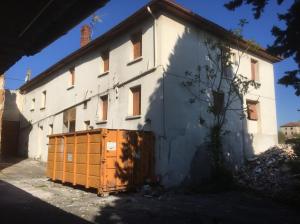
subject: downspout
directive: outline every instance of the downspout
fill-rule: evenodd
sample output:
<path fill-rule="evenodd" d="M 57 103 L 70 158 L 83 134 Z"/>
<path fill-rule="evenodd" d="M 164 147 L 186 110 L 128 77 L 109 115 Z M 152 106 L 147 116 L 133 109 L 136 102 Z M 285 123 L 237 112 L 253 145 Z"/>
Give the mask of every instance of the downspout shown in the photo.
<path fill-rule="evenodd" d="M 153 67 L 155 68 L 157 64 L 156 60 L 157 58 L 157 54 L 156 56 L 157 51 L 156 46 L 156 32 L 157 20 L 149 6 L 147 6 L 147 9 L 150 14 L 153 18 L 154 19 L 153 28 L 153 65 L 154 63 Z"/>

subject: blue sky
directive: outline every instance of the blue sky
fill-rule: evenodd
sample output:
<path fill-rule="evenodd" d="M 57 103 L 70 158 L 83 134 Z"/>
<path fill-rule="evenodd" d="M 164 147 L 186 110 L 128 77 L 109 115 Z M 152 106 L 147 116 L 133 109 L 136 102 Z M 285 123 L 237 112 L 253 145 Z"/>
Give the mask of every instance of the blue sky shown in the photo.
<path fill-rule="evenodd" d="M 273 0 L 265 11 L 260 20 L 254 20 L 252 16 L 251 8 L 246 5 L 233 12 L 226 10 L 222 5 L 227 1 L 223 0 L 177 0 L 176 2 L 212 21 L 228 29 L 233 29 L 237 27 L 239 19 L 245 18 L 250 22 L 246 27 L 243 34 L 246 39 L 254 40 L 262 46 L 265 47 L 273 42 L 274 38 L 271 34 L 270 30 L 274 23 L 281 26 L 283 25 L 278 22 L 276 15 L 280 11 L 289 7 L 293 0 L 286 0 L 284 4 L 278 7 Z M 16 89 L 24 82 L 26 70 L 30 68 L 34 77 L 62 58 L 79 48 L 80 27 L 84 24 L 88 23 L 92 18 L 87 19 L 39 53 L 30 57 L 24 57 L 6 72 L 6 88 L 12 89 Z M 114 26 L 133 13 L 148 2 L 147 0 L 111 0 L 105 7 L 97 11 L 96 14 L 101 16 L 102 22 L 97 24 L 93 33 L 93 39 L 102 34 Z M 300 120 L 300 113 L 296 110 L 300 108 L 300 97 L 296 97 L 292 88 L 287 88 L 283 86 L 276 84 L 277 115 L 278 125 L 291 121 Z M 291 58 L 274 65 L 276 82 L 281 77 L 284 71 L 295 68 L 296 65 Z"/>

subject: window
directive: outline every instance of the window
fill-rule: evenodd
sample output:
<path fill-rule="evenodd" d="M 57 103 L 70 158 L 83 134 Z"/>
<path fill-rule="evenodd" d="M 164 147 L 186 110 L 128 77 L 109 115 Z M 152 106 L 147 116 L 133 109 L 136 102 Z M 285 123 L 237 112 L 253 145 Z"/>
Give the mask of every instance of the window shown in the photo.
<path fill-rule="evenodd" d="M 222 113 L 224 105 L 224 93 L 222 92 L 218 92 L 214 91 L 213 94 L 214 104 L 213 111 L 215 114 L 219 114 Z"/>
<path fill-rule="evenodd" d="M 89 130 L 90 126 L 90 121 L 88 120 L 86 121 L 84 121 L 85 130 Z"/>
<path fill-rule="evenodd" d="M 53 124 L 50 124 L 49 127 L 49 133 L 47 134 L 52 135 L 53 133 Z"/>
<path fill-rule="evenodd" d="M 133 35 L 131 39 L 133 46 L 133 59 L 136 59 L 142 56 L 142 35 L 141 33 L 137 33 Z"/>
<path fill-rule="evenodd" d="M 103 71 L 104 73 L 109 71 L 109 51 L 107 51 L 102 54 L 103 66 Z"/>
<path fill-rule="evenodd" d="M 33 98 L 31 102 L 31 109 L 29 110 L 34 111 L 35 107 L 35 98 Z"/>
<path fill-rule="evenodd" d="M 289 128 L 292 130 L 293 130 L 293 127 Z"/>
<path fill-rule="evenodd" d="M 238 65 L 238 63 L 237 54 L 233 52 L 231 54 L 231 63 L 234 65 Z"/>
<path fill-rule="evenodd" d="M 46 91 L 44 91 L 42 92 L 41 101 L 41 108 L 39 109 L 45 109 L 46 105 Z"/>
<path fill-rule="evenodd" d="M 141 114 L 141 86 L 136 86 L 138 87 L 134 87 L 130 89 L 132 102 L 132 106 L 131 110 L 132 108 L 131 115 L 133 116 L 137 116 Z"/>
<path fill-rule="evenodd" d="M 105 121 L 107 120 L 108 112 L 108 95 L 104 95 L 106 96 L 101 96 L 100 99 L 101 102 L 99 103 L 101 104 L 100 107 L 100 119 L 101 121 Z"/>
<path fill-rule="evenodd" d="M 251 79 L 257 81 L 258 79 L 258 61 L 257 61 L 253 59 L 251 59 Z"/>
<path fill-rule="evenodd" d="M 253 120 L 257 121 L 258 119 L 258 115 L 257 106 L 258 102 L 256 101 L 247 100 L 246 105 L 247 103 L 247 110 L 248 118 L 249 120 Z"/>
<path fill-rule="evenodd" d="M 69 87 L 73 87 L 75 84 L 75 67 L 72 67 L 69 71 Z"/>
<path fill-rule="evenodd" d="M 76 124 L 76 107 L 74 107 L 69 109 L 65 111 L 64 110 L 63 117 L 63 123 L 64 127 L 63 125 L 64 132 L 75 132 Z"/>
<path fill-rule="evenodd" d="M 88 100 L 87 102 L 86 100 L 83 104 L 83 109 L 87 109 Z"/>

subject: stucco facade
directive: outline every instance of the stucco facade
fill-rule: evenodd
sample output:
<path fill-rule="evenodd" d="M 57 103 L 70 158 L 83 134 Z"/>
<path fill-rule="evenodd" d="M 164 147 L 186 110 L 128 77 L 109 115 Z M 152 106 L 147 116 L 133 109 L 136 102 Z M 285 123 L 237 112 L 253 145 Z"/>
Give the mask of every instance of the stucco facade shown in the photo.
<path fill-rule="evenodd" d="M 300 134 L 300 122 L 291 122 L 286 124 L 285 124 L 281 126 L 280 127 L 280 131 L 284 134 L 287 139 L 293 138 L 294 137 Z"/>
<path fill-rule="evenodd" d="M 203 42 L 207 37 L 214 38 L 214 36 L 191 24 L 185 20 L 164 12 L 156 13 L 156 20 L 150 16 L 146 19 L 102 46 L 97 47 L 85 55 L 62 67 L 52 75 L 22 94 L 20 110 L 22 115 L 19 148 L 19 152 L 28 152 L 29 157 L 47 161 L 47 134 L 64 132 L 64 111 L 72 107 L 76 107 L 76 132 L 87 128 L 87 120 L 91 128 L 101 128 L 143 130 L 149 130 L 154 132 L 156 138 L 155 165 L 156 174 L 160 175 L 165 186 L 172 186 L 184 183 L 196 178 L 205 178 L 209 172 L 208 155 L 203 146 L 208 129 L 198 123 L 200 113 L 207 117 L 208 123 L 210 118 L 204 106 L 200 102 L 189 104 L 189 93 L 180 85 L 186 71 L 193 71 L 199 64 L 204 63 L 206 57 Z M 276 120 L 273 66 L 271 62 L 251 54 L 246 54 L 242 57 L 241 66 L 241 72 L 250 78 L 250 61 L 253 57 L 259 64 L 259 82 L 261 86 L 258 90 L 254 90 L 244 97 L 245 102 L 250 99 L 259 101 L 259 119 L 255 121 L 240 119 L 235 113 L 230 113 L 226 127 L 232 131 L 226 138 L 224 146 L 230 159 L 237 169 L 243 162 L 244 158 L 263 151 L 277 143 L 277 131 Z M 141 116 L 130 117 L 131 102 L 130 88 L 141 85 Z M 142 33 L 142 57 L 137 60 L 133 61 L 131 35 L 138 31 Z M 102 95 L 108 95 L 108 116 L 107 121 L 103 122 L 99 119 L 99 103 Z M 103 73 L 103 62 L 100 54 L 109 48 L 109 73 Z M 75 67 L 75 83 L 74 87 L 69 86 L 69 71 L 70 67 Z M 44 96 L 46 92 L 46 102 L 44 108 Z"/>

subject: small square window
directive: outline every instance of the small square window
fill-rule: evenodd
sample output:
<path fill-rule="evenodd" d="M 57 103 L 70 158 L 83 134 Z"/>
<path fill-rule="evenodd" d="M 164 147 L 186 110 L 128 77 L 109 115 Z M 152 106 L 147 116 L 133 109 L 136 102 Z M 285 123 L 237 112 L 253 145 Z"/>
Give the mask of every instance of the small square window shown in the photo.
<path fill-rule="evenodd" d="M 85 130 L 89 130 L 90 126 L 90 121 L 88 120 L 83 122 L 85 123 L 84 124 L 85 128 L 84 126 Z"/>
<path fill-rule="evenodd" d="M 53 124 L 50 124 L 49 127 L 49 133 L 47 134 L 52 135 L 53 133 Z"/>
<path fill-rule="evenodd" d="M 83 104 L 83 109 L 87 109 L 88 105 L 88 101 L 85 101 Z"/>
<path fill-rule="evenodd" d="M 256 101 L 247 100 L 246 105 L 247 103 L 247 109 L 248 119 L 251 120 L 257 121 L 258 119 L 258 113 L 257 108 L 258 102 Z"/>

